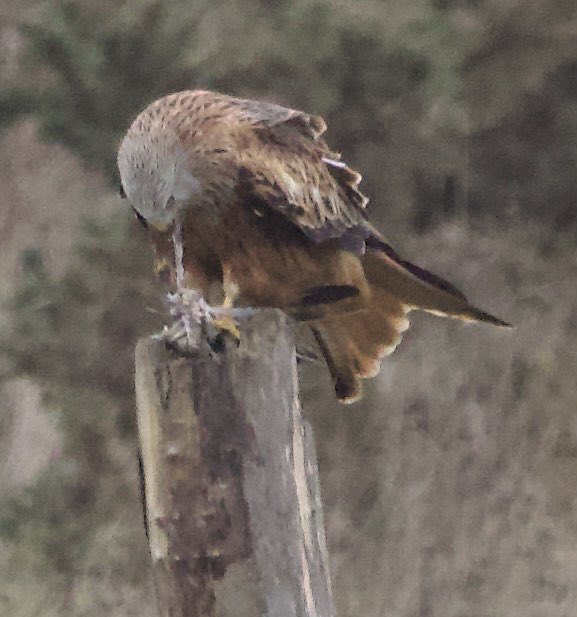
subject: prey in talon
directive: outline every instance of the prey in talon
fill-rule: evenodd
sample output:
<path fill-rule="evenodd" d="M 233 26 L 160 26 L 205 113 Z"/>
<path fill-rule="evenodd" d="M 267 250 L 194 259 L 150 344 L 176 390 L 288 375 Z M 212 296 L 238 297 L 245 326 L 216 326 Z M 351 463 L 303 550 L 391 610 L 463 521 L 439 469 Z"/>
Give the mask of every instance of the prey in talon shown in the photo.
<path fill-rule="evenodd" d="M 237 323 L 254 313 L 254 309 L 246 308 L 234 308 L 230 303 L 225 301 L 221 306 L 210 306 L 198 291 L 184 288 L 180 288 L 177 292 L 166 294 L 170 315 L 176 320 L 172 327 L 165 329 L 163 337 L 177 349 L 185 351 L 184 346 L 196 348 L 198 335 L 202 331 L 211 347 L 216 350 L 229 340 L 238 346 L 240 342 L 240 331 Z"/>
<path fill-rule="evenodd" d="M 186 276 L 184 260 L 184 248 L 182 214 L 179 210 L 172 224 L 172 240 L 175 268 L 176 294 L 168 294 L 168 300 L 171 305 L 171 315 L 181 322 L 188 346 L 192 346 L 191 334 L 192 326 L 191 320 L 197 323 L 211 327 L 219 333 L 216 340 L 220 341 L 224 335 L 228 335 L 238 344 L 240 340 L 240 332 L 233 317 L 234 304 L 238 291 L 237 286 L 228 279 L 223 277 L 222 284 L 224 295 L 221 305 L 217 307 L 209 305 L 199 290 L 186 288 Z M 213 340 L 212 336 L 209 341 Z"/>
<path fill-rule="evenodd" d="M 417 309 L 437 315 L 507 327 L 508 323 L 472 305 L 463 293 L 445 279 L 402 258 L 367 219 L 367 199 L 359 189 L 361 175 L 346 164 L 322 137 L 327 127 L 322 117 L 263 101 L 242 99 L 210 91 L 196 90 L 169 94 L 150 104 L 133 122 L 119 146 L 118 159 L 122 194 L 126 196 L 140 222 L 148 229 L 156 255 L 157 271 L 168 271 L 174 291 L 169 303 L 176 323 L 167 336 L 190 343 L 197 321 L 236 341 L 241 337 L 239 318 L 253 307 L 277 307 L 309 327 L 332 377 L 337 399 L 346 404 L 360 399 L 362 380 L 377 375 L 383 357 L 393 352 L 409 325 L 408 314 Z"/>
<path fill-rule="evenodd" d="M 183 210 L 178 209 L 171 217 L 172 221 L 164 223 L 160 229 L 161 234 L 165 225 L 171 230 L 172 257 L 173 267 L 167 266 L 174 273 L 170 278 L 174 280 L 176 291 L 166 294 L 171 316 L 176 320 L 173 326 L 165 329 L 162 335 L 170 346 L 183 353 L 197 346 L 198 333 L 202 330 L 207 334 L 207 339 L 212 349 L 218 350 L 226 344 L 226 339 L 230 338 L 237 346 L 240 341 L 240 332 L 236 321 L 234 304 L 238 293 L 238 287 L 225 276 L 222 280 L 222 289 L 224 296 L 220 305 L 214 306 L 208 303 L 201 291 L 187 286 L 187 281 L 194 286 L 194 281 L 187 280 L 187 272 L 185 266 L 185 254 L 183 234 Z M 161 271 L 170 263 L 166 254 L 157 255 L 157 271 Z M 198 329 L 194 324 L 201 325 Z"/>

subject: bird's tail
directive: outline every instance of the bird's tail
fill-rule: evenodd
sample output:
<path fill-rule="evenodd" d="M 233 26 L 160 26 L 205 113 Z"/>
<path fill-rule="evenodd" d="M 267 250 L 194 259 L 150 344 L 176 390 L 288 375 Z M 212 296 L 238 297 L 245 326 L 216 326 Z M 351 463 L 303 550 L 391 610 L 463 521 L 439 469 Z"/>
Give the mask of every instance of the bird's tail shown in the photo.
<path fill-rule="evenodd" d="M 372 378 L 377 375 L 380 369 L 380 360 L 394 350 L 402 337 L 393 322 L 380 312 L 364 311 L 358 313 L 332 315 L 310 323 L 313 333 L 325 359 L 334 382 L 336 395 L 341 403 L 351 403 L 357 401 L 362 395 L 360 379 Z"/>
<path fill-rule="evenodd" d="M 363 258 L 363 264 L 370 290 L 363 307 L 351 313 L 328 312 L 323 318 L 309 322 L 334 380 L 337 398 L 344 403 L 352 403 L 361 397 L 361 380 L 375 376 L 379 372 L 381 359 L 392 352 L 400 342 L 402 334 L 410 325 L 406 314 L 411 310 L 423 310 L 438 315 L 473 321 L 480 321 L 503 327 L 511 327 L 506 322 L 469 304 L 465 296 L 448 282 L 435 275 L 412 264 L 395 259 L 385 253 L 369 251 Z"/>
<path fill-rule="evenodd" d="M 401 260 L 395 253 L 389 254 L 383 251 L 368 251 L 363 260 L 364 271 L 370 286 L 374 289 L 381 290 L 393 295 L 410 310 L 423 310 L 439 316 L 450 317 L 468 321 L 479 321 L 502 327 L 511 328 L 510 324 L 470 304 L 465 295 L 450 283 L 438 276 L 409 262 Z"/>

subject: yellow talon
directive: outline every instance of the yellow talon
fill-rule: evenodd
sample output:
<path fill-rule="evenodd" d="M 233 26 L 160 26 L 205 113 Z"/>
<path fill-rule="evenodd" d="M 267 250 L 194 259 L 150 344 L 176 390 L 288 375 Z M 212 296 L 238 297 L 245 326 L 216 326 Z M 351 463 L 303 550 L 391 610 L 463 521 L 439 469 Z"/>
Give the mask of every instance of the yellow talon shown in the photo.
<path fill-rule="evenodd" d="M 229 334 L 238 344 L 240 341 L 240 333 L 237 324 L 231 315 L 226 312 L 215 317 L 212 324 L 216 329 Z M 220 310 L 224 309 L 226 311 L 232 311 L 234 307 L 236 297 L 238 296 L 238 288 L 235 283 L 231 283 L 225 276 L 225 280 L 223 284 L 225 294 Z"/>
<path fill-rule="evenodd" d="M 212 320 L 212 325 L 219 331 L 227 333 L 232 336 L 235 340 L 240 341 L 240 332 L 236 323 L 232 317 L 224 315 Z"/>

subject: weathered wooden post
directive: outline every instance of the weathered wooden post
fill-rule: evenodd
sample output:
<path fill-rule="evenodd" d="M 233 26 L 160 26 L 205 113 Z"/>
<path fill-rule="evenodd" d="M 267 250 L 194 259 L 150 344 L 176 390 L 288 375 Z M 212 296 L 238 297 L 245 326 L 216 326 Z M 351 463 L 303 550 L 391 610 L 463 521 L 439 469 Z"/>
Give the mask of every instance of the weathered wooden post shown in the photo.
<path fill-rule="evenodd" d="M 303 421 L 299 400 L 293 332 L 282 312 L 268 309 L 257 313 L 243 324 L 241 345 L 236 349 L 228 348 L 217 354 L 202 343 L 186 358 L 167 350 L 163 342 L 152 338 L 141 340 L 136 348 L 136 390 L 138 410 L 138 426 L 145 481 L 147 527 L 161 617 L 330 617 L 334 615 L 314 443 L 309 423 Z"/>

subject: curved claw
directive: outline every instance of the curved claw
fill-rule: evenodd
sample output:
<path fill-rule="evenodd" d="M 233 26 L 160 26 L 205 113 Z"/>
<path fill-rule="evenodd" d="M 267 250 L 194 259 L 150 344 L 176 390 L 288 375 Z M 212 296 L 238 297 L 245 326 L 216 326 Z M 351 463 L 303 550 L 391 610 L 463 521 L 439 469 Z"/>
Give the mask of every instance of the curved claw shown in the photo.
<path fill-rule="evenodd" d="M 167 300 L 170 306 L 170 314 L 178 321 L 163 337 L 173 341 L 185 337 L 190 342 L 192 327 L 192 322 L 200 323 L 204 322 L 210 325 L 218 333 L 234 340 L 238 345 L 241 337 L 238 322 L 254 315 L 256 309 L 252 307 L 233 307 L 233 299 L 227 296 L 222 306 L 212 306 L 208 304 L 200 292 L 196 290 L 183 288 L 178 290 L 174 293 L 167 294 Z"/>
<path fill-rule="evenodd" d="M 229 314 L 221 314 L 221 315 L 212 319 L 211 324 L 213 327 L 221 332 L 229 335 L 237 341 L 240 341 L 240 332 L 237 324 L 233 317 Z"/>

